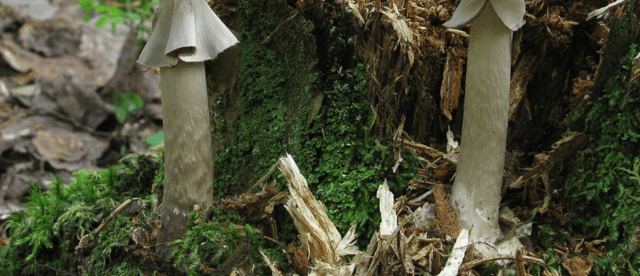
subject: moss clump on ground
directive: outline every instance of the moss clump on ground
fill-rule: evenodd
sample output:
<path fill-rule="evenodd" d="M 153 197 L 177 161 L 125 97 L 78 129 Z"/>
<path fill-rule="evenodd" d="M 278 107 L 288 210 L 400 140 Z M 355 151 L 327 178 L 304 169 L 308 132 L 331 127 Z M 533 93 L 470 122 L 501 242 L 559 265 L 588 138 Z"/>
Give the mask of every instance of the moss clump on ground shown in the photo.
<path fill-rule="evenodd" d="M 640 185 L 639 171 L 640 167 L 640 148 L 637 143 L 640 138 L 640 99 L 627 95 L 627 86 L 630 74 L 631 58 L 638 53 L 637 45 L 632 45 L 627 55 L 621 61 L 616 71 L 606 83 L 604 91 L 600 97 L 586 106 L 585 111 L 581 116 L 587 126 L 586 132 L 595 138 L 587 149 L 573 161 L 569 169 L 571 173 L 565 185 L 571 208 L 566 216 L 574 232 L 597 238 L 610 237 L 607 256 L 596 260 L 596 271 L 598 275 L 638 275 L 640 259 Z"/>
<path fill-rule="evenodd" d="M 257 250 L 269 253 L 270 257 L 280 261 L 285 259 L 281 248 L 267 245 L 240 214 L 222 209 L 213 209 L 211 217 L 197 212 L 192 213 L 189 222 L 189 228 L 185 237 L 175 241 L 176 246 L 170 261 L 155 256 L 156 236 L 159 230 L 158 195 L 162 181 L 162 153 L 156 154 L 126 156 L 122 165 L 106 168 L 98 172 L 81 170 L 75 173 L 75 178 L 66 186 L 58 179 L 54 179 L 51 190 L 44 192 L 33 186 L 23 212 L 12 215 L 6 224 L 10 244 L 6 247 L 0 247 L 0 275 L 47 275 L 70 274 L 105 275 L 148 275 L 159 271 L 167 275 L 181 275 L 186 271 L 191 275 L 218 273 L 229 275 L 228 270 L 240 264 L 238 260 L 248 260 L 247 266 L 256 266 L 255 275 L 269 275 L 268 268 L 260 266 L 263 261 Z M 131 202 L 125 209 L 117 208 L 127 202 Z"/>
<path fill-rule="evenodd" d="M 82 266 L 81 259 L 74 254 L 75 247 L 79 242 L 81 237 L 91 232 L 112 210 L 115 206 L 141 187 L 137 187 L 127 191 L 122 189 L 125 177 L 118 172 L 119 167 L 110 167 L 99 172 L 91 171 L 79 171 L 75 173 L 75 178 L 66 187 L 59 178 L 54 179 L 51 190 L 44 192 L 40 191 L 36 186 L 32 187 L 23 212 L 12 215 L 6 225 L 11 241 L 9 246 L 5 248 L 0 248 L 0 272 L 5 275 L 42 275 L 59 273 L 68 269 Z M 96 238 L 101 239 L 103 232 Z M 103 256 L 109 258 L 108 252 Z"/>
<path fill-rule="evenodd" d="M 150 231 L 153 223 L 152 211 L 155 207 L 152 193 L 153 181 L 160 165 L 160 157 L 148 156 L 129 156 L 123 160 L 123 165 L 109 167 L 100 171 L 82 170 L 74 173 L 75 177 L 67 186 L 58 178 L 54 179 L 51 190 L 44 192 L 36 187 L 32 187 L 23 212 L 12 215 L 5 224 L 11 241 L 8 247 L 0 247 L 0 275 L 48 275 L 70 273 L 140 275 L 137 258 L 128 255 L 133 250 L 143 246 L 132 246 L 131 229 Z M 135 214 L 131 214 L 127 217 L 121 215 L 115 216 L 100 232 L 93 232 L 111 213 L 120 204 L 135 196 L 142 198 L 138 201 L 142 209 Z M 92 242 L 89 252 L 76 252 L 76 247 L 85 234 Z M 146 218 L 135 220 L 136 216 Z"/>

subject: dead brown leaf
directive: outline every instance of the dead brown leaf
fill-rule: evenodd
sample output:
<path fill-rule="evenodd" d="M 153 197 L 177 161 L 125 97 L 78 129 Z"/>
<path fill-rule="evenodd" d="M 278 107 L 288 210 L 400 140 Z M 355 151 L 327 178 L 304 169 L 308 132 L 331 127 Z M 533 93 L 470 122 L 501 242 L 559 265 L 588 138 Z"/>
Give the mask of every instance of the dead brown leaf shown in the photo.
<path fill-rule="evenodd" d="M 566 260 L 562 263 L 563 267 L 568 271 L 569 275 L 574 276 L 587 276 L 591 270 L 593 265 L 593 261 L 588 257 L 582 257 L 576 256 Z"/>
<path fill-rule="evenodd" d="M 79 162 L 87 153 L 81 140 L 76 138 L 71 132 L 60 130 L 54 131 L 38 130 L 32 142 L 43 160 L 60 160 L 68 162 Z"/>

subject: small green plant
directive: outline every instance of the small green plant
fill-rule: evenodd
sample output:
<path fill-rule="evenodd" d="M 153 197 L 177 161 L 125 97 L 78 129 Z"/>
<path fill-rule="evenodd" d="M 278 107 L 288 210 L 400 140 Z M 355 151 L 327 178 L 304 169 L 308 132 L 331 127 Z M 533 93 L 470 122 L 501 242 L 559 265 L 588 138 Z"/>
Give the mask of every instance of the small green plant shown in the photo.
<path fill-rule="evenodd" d="M 618 167 L 614 169 L 627 173 L 631 181 L 636 182 L 635 184 L 640 185 L 640 158 L 636 157 L 634 160 L 633 167 L 632 169 L 622 168 Z M 639 202 L 640 202 L 640 197 L 632 195 L 629 195 L 629 197 Z M 637 189 L 640 190 L 640 186 L 637 187 Z"/>
<path fill-rule="evenodd" d="M 561 271 L 560 266 L 561 266 L 562 258 L 555 253 L 552 248 L 549 248 L 543 253 L 541 258 L 545 261 L 545 265 L 534 264 L 532 270 L 532 275 L 543 275 L 543 272 L 545 269 L 551 272 L 555 271 L 559 272 Z"/>
<path fill-rule="evenodd" d="M 551 272 L 557 271 L 559 272 L 561 271 L 560 267 L 562 260 L 562 258 L 555 253 L 552 248 L 548 248 L 544 254 L 543 252 L 542 258 L 545 262 L 546 264 L 545 268 Z"/>
<path fill-rule="evenodd" d="M 109 24 L 110 24 L 114 33 L 116 32 L 116 26 L 125 22 L 128 20 L 141 32 L 149 31 L 143 22 L 153 16 L 153 7 L 158 5 L 160 1 L 154 0 L 137 0 L 139 1 L 123 0 L 110 1 L 102 0 L 79 0 L 79 5 L 84 11 L 84 22 L 89 21 L 92 10 L 95 11 L 102 16 L 96 21 L 96 27 L 101 28 Z"/>
<path fill-rule="evenodd" d="M 134 112 L 141 109 L 145 105 L 141 98 L 137 93 L 133 92 L 124 92 L 126 93 L 121 93 L 114 96 L 114 101 L 116 118 L 120 123 L 124 123 L 124 122 L 129 115 Z"/>
<path fill-rule="evenodd" d="M 541 236 L 548 236 L 555 235 L 555 233 L 551 227 L 547 225 L 540 225 L 538 231 L 538 235 Z"/>
<path fill-rule="evenodd" d="M 149 146 L 152 147 L 157 146 L 163 143 L 164 141 L 164 135 L 163 131 L 161 131 L 159 132 L 148 137 L 147 137 L 146 141 Z"/>

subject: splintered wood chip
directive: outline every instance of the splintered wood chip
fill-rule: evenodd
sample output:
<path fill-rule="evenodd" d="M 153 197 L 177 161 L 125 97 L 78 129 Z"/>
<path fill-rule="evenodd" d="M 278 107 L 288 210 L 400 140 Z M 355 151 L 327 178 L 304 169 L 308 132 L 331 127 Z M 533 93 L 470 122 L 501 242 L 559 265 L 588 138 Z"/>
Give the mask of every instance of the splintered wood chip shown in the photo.
<path fill-rule="evenodd" d="M 467 247 L 469 243 L 469 231 L 465 229 L 460 231 L 459 232 L 454 247 L 448 259 L 445 268 L 437 276 L 451 276 L 458 275 L 459 268 L 463 261 Z"/>
<path fill-rule="evenodd" d="M 309 188 L 306 180 L 300 172 L 291 155 L 279 158 L 278 168 L 287 180 L 290 194 L 284 208 L 289 212 L 300 235 L 302 246 L 308 255 L 307 259 L 312 262 L 310 275 L 351 275 L 355 267 L 349 265 L 345 256 L 350 255 L 357 255 L 358 251 L 355 245 L 355 224 L 350 228 L 343 238 L 326 213 L 323 204 L 314 197 Z"/>
<path fill-rule="evenodd" d="M 509 119 L 510 121 L 515 119 L 519 105 L 524 99 L 526 102 L 526 91 L 527 86 L 532 79 L 539 63 L 539 56 L 530 51 L 525 53 L 523 57 L 517 62 L 510 84 L 510 90 Z M 525 109 L 527 118 L 532 121 L 532 117 L 529 109 Z"/>
<path fill-rule="evenodd" d="M 396 213 L 393 208 L 394 202 L 394 198 L 393 193 L 390 192 L 386 179 L 382 185 L 378 187 L 377 196 L 380 200 L 379 207 L 382 218 L 380 225 L 380 235 L 384 236 L 392 234 L 396 229 L 398 225 L 397 222 L 397 217 Z"/>
<path fill-rule="evenodd" d="M 44 130 L 42 130 L 37 132 L 35 136 L 32 140 L 32 142 L 38 152 L 41 156 L 43 160 L 60 160 L 68 162 L 78 162 L 87 154 L 82 141 L 74 136 L 71 132 L 63 131 L 62 130 L 51 132 Z"/>

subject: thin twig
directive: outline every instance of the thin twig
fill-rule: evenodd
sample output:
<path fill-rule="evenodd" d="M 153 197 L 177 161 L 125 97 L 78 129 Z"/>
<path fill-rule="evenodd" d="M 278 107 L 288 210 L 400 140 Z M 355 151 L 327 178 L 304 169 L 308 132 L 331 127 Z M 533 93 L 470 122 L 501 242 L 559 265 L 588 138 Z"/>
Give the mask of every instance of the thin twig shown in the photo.
<path fill-rule="evenodd" d="M 263 45 L 268 42 L 273 35 L 286 23 L 291 20 L 299 14 L 299 11 L 296 11 L 293 15 L 279 24 L 263 41 L 258 45 L 254 48 L 253 52 L 254 52 Z"/>
<path fill-rule="evenodd" d="M 274 164 L 265 175 L 258 180 L 252 187 L 252 189 L 261 185 L 276 171 L 279 164 L 280 164 L 280 160 L 279 160 L 274 163 Z"/>
<path fill-rule="evenodd" d="M 473 260 L 462 265 L 460 267 L 458 271 L 461 272 L 468 270 L 476 266 L 481 264 L 495 261 L 508 259 L 509 260 L 517 260 L 516 256 L 512 255 L 497 255 L 499 256 L 494 256 Z M 529 256 L 521 256 L 524 261 L 532 262 L 536 263 L 540 265 L 545 265 L 545 261 L 541 259 L 536 258 Z"/>

